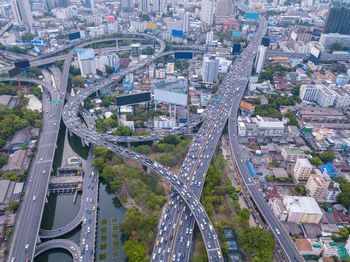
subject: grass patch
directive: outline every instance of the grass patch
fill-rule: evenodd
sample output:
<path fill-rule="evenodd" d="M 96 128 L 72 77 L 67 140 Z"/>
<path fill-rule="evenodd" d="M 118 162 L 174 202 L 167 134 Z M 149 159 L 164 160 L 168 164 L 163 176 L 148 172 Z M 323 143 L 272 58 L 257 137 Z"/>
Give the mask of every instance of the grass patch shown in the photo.
<path fill-rule="evenodd" d="M 102 225 L 104 225 L 108 223 L 108 220 L 107 219 L 103 219 L 101 222 Z"/>
<path fill-rule="evenodd" d="M 118 226 L 116 225 L 112 225 L 112 231 L 114 231 L 118 230 Z"/>
<path fill-rule="evenodd" d="M 113 239 L 118 239 L 118 233 L 113 233 L 112 236 Z"/>
<path fill-rule="evenodd" d="M 112 257 L 118 257 L 118 252 L 114 251 L 112 253 Z"/>
<path fill-rule="evenodd" d="M 115 217 L 111 218 L 112 223 L 117 223 L 118 221 L 118 217 Z"/>
<path fill-rule="evenodd" d="M 119 247 L 119 241 L 113 241 L 112 243 L 112 247 Z"/>
<path fill-rule="evenodd" d="M 105 250 L 107 247 L 107 243 L 104 243 L 100 245 L 100 250 Z"/>
<path fill-rule="evenodd" d="M 107 254 L 105 253 L 100 253 L 99 256 L 100 261 L 101 260 L 105 260 L 107 256 Z"/>
<path fill-rule="evenodd" d="M 101 241 L 107 241 L 107 236 L 105 235 L 101 235 Z"/>
<path fill-rule="evenodd" d="M 102 227 L 101 230 L 102 234 L 103 233 L 107 232 L 107 227 Z"/>

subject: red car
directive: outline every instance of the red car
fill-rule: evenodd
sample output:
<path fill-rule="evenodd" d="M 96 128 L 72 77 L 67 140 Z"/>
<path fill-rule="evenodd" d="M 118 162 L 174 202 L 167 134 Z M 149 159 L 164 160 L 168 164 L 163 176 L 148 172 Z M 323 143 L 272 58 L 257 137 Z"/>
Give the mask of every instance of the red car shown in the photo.
<path fill-rule="evenodd" d="M 166 243 L 168 240 L 168 236 L 166 236 L 165 239 Z"/>
<path fill-rule="evenodd" d="M 95 184 L 97 181 L 96 177 L 94 180 Z"/>

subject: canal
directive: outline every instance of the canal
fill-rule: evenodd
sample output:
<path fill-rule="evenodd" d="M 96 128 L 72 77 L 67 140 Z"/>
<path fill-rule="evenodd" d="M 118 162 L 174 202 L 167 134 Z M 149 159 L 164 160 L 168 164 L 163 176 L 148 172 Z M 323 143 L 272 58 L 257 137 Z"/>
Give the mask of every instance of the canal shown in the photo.
<path fill-rule="evenodd" d="M 96 261 L 115 261 L 122 262 L 126 260 L 126 255 L 122 250 L 120 236 L 119 225 L 125 218 L 126 209 L 121 206 L 119 201 L 112 192 L 109 192 L 107 185 L 100 183 L 99 197 L 98 225 L 96 243 Z M 80 207 L 81 195 L 79 195 L 75 204 L 73 202 L 74 194 L 50 194 L 48 201 L 45 207 L 42 220 L 41 228 L 46 229 L 53 229 L 65 225 L 75 217 L 79 211 Z M 56 174 L 57 168 L 61 166 L 67 158 L 73 154 L 77 154 L 82 158 L 84 163 L 88 155 L 88 148 L 82 146 L 80 138 L 74 135 L 70 137 L 63 123 L 61 124 L 53 166 L 53 174 Z M 34 259 L 35 262 L 69 262 L 73 261 L 71 255 L 66 251 L 59 249 L 54 249 L 43 253 Z M 80 238 L 81 228 L 79 227 L 63 237 L 79 244 Z M 107 228 L 106 232 L 101 232 L 102 227 Z M 101 258 L 106 257 L 106 259 L 100 259 L 100 254 L 102 254 Z M 100 247 L 104 247 L 102 251 Z"/>

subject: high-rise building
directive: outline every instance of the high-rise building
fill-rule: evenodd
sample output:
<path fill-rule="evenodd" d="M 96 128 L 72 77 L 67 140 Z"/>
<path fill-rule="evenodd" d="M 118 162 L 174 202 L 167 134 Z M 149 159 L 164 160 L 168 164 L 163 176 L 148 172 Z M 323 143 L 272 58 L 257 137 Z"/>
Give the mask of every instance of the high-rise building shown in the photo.
<path fill-rule="evenodd" d="M 189 32 L 190 24 L 190 18 L 189 20 L 190 14 L 188 12 L 184 12 L 182 15 L 181 22 L 182 20 L 182 30 L 184 34 Z"/>
<path fill-rule="evenodd" d="M 322 107 L 326 107 L 333 106 L 335 102 L 337 95 L 337 93 L 333 90 L 332 90 L 321 84 L 317 84 L 319 85 L 302 85 L 300 89 L 300 93 L 299 95 L 300 99 L 304 101 L 315 102 L 320 106 Z"/>
<path fill-rule="evenodd" d="M 150 9 L 150 0 L 140 0 L 141 12 L 144 14 L 149 14 L 151 10 Z"/>
<path fill-rule="evenodd" d="M 206 25 L 212 26 L 214 22 L 213 20 L 214 16 L 215 2 L 215 0 L 202 0 L 201 11 L 201 20 L 202 22 L 208 24 Z"/>
<path fill-rule="evenodd" d="M 160 14 L 161 15 L 165 14 L 167 11 L 167 0 L 154 0 L 153 3 L 154 10 L 155 12 Z"/>
<path fill-rule="evenodd" d="M 32 30 L 33 28 L 33 19 L 30 7 L 29 0 L 12 0 L 12 7 L 14 15 L 15 18 L 17 23 L 20 25 L 24 25 L 28 28 L 26 29 Z"/>
<path fill-rule="evenodd" d="M 293 170 L 293 174 L 294 178 L 298 181 L 307 181 L 313 169 L 313 167 L 310 163 L 308 159 L 304 158 L 297 159 L 297 160 Z"/>
<path fill-rule="evenodd" d="M 47 10 L 47 5 L 46 0 L 33 0 L 31 1 L 32 11 L 35 12 L 43 12 Z"/>
<path fill-rule="evenodd" d="M 85 7 L 91 9 L 91 11 L 94 11 L 95 7 L 95 0 L 85 0 Z"/>
<path fill-rule="evenodd" d="M 328 192 L 328 188 L 330 184 L 331 180 L 330 180 L 329 176 L 326 176 L 321 173 L 322 174 L 311 174 L 305 186 L 306 189 L 309 195 L 310 196 L 314 198 L 317 202 L 321 202 L 321 203 L 326 201 L 326 197 Z"/>
<path fill-rule="evenodd" d="M 260 45 L 258 51 L 255 63 L 255 69 L 256 73 L 261 73 L 263 68 L 266 55 L 267 51 L 267 47 L 263 45 Z"/>
<path fill-rule="evenodd" d="M 50 10 L 58 7 L 63 7 L 65 8 L 69 6 L 69 0 L 46 0 L 47 4 L 47 8 Z"/>
<path fill-rule="evenodd" d="M 214 56 L 205 55 L 203 58 L 202 70 L 203 74 L 203 83 L 207 83 L 211 84 L 217 81 L 218 77 L 219 63 L 221 61 Z"/>
<path fill-rule="evenodd" d="M 213 31 L 210 31 L 206 33 L 206 45 L 212 45 L 213 41 L 213 37 L 214 33 Z"/>
<path fill-rule="evenodd" d="M 131 54 L 133 57 L 137 57 L 140 56 L 141 52 L 140 46 L 142 46 L 138 43 L 134 44 L 131 44 L 130 46 L 131 50 Z"/>
<path fill-rule="evenodd" d="M 215 10 L 215 24 L 224 24 L 232 22 L 234 18 L 233 11 L 233 2 L 230 0 L 218 0 Z"/>
<path fill-rule="evenodd" d="M 86 77 L 90 75 L 96 75 L 96 71 L 95 54 L 94 49 L 90 48 L 85 48 L 87 49 L 82 49 L 77 53 L 78 57 L 79 67 L 80 67 L 81 75 L 82 77 Z"/>
<path fill-rule="evenodd" d="M 133 0 L 122 0 L 122 11 L 125 13 L 133 13 L 134 11 L 135 5 L 135 1 Z"/>
<path fill-rule="evenodd" d="M 341 8 L 331 8 L 329 11 L 324 31 L 324 33 L 333 33 L 346 34 L 350 34 L 350 9 L 343 7 Z"/>

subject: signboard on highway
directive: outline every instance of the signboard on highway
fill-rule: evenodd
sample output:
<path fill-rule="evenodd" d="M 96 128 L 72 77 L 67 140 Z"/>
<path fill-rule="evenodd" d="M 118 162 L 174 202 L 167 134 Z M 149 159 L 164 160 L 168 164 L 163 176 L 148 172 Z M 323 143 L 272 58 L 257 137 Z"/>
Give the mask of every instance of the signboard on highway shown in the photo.
<path fill-rule="evenodd" d="M 173 28 L 172 32 L 172 36 L 179 37 L 183 37 L 183 31 L 181 30 L 174 30 Z"/>
<path fill-rule="evenodd" d="M 21 69 L 18 67 L 16 67 L 8 71 L 9 77 L 11 78 L 16 76 L 21 73 Z"/>
<path fill-rule="evenodd" d="M 17 67 L 21 68 L 21 69 L 30 67 L 30 64 L 28 59 L 25 59 L 21 60 L 16 60 L 14 63 L 15 67 Z"/>
<path fill-rule="evenodd" d="M 191 52 L 175 52 L 175 59 L 192 59 L 193 57 L 193 53 Z"/>
<path fill-rule="evenodd" d="M 117 106 L 132 105 L 138 104 L 151 101 L 151 93 L 149 92 L 146 92 L 142 93 L 128 95 L 115 97 L 117 98 L 116 99 Z"/>
<path fill-rule="evenodd" d="M 259 18 L 259 14 L 257 13 L 246 13 L 246 18 L 249 19 L 258 19 Z"/>
<path fill-rule="evenodd" d="M 238 31 L 232 31 L 232 36 L 237 37 L 241 36 L 240 35 L 240 32 Z"/>

